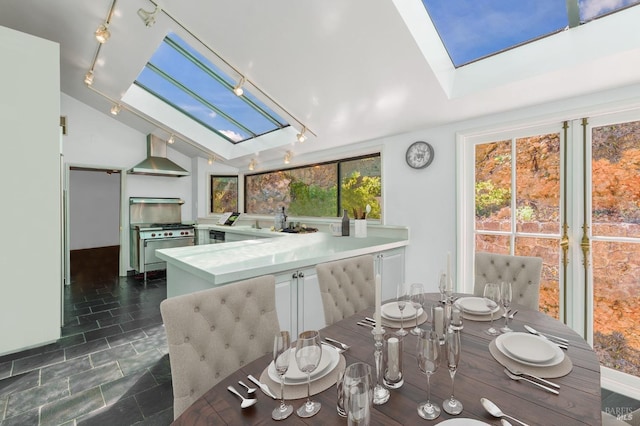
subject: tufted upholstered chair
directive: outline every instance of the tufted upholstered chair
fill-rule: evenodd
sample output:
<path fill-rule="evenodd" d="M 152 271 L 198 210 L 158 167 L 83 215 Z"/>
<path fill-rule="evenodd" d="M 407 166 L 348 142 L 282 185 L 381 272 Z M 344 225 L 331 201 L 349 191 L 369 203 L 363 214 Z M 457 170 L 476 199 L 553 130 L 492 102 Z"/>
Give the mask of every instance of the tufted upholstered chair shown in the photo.
<path fill-rule="evenodd" d="M 167 336 L 174 400 L 174 419 L 214 385 L 244 365 L 272 351 L 273 347 L 273 338 L 280 329 L 275 304 L 275 279 L 273 275 L 268 275 L 197 292 L 166 299 L 159 305 Z"/>
<path fill-rule="evenodd" d="M 375 293 L 375 280 L 373 256 L 365 255 L 332 262 L 323 263 L 316 266 L 317 274 L 324 311 L 326 325 L 330 325 L 361 310 L 374 305 Z"/>
<path fill-rule="evenodd" d="M 539 292 L 542 264 L 542 258 L 536 257 L 503 255 L 497 254 L 479 252 L 475 254 L 475 272 L 474 295 L 482 297 L 485 284 L 489 282 L 499 283 L 503 281 L 508 281 L 512 282 L 512 287 L 513 297 L 512 302 L 523 305 L 535 310 L 539 310 Z"/>

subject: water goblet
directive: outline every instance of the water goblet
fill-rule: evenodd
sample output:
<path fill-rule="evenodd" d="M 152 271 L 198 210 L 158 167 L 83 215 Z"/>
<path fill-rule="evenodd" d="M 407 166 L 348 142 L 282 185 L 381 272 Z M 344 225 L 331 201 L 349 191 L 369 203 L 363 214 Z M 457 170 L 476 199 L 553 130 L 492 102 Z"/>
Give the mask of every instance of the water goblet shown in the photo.
<path fill-rule="evenodd" d="M 414 335 L 419 336 L 422 330 L 418 326 L 419 309 L 422 308 L 422 304 L 424 303 L 424 289 L 423 284 L 417 283 L 415 284 L 411 284 L 410 291 L 410 299 L 412 304 L 416 311 L 416 323 L 415 327 L 410 332 Z"/>
<path fill-rule="evenodd" d="M 498 335 L 499 333 L 493 326 L 493 314 L 495 310 L 500 302 L 500 286 L 496 283 L 487 283 L 484 288 L 484 298 L 487 306 L 490 310 L 490 328 L 484 331 L 489 335 L 494 336 Z"/>
<path fill-rule="evenodd" d="M 397 290 L 396 299 L 399 312 L 400 310 L 401 328 L 395 332 L 400 336 L 404 336 L 408 334 L 408 333 L 403 327 L 404 318 L 403 313 L 406 306 L 407 301 L 407 297 L 404 283 L 398 283 Z"/>
<path fill-rule="evenodd" d="M 446 345 L 446 355 L 447 365 L 451 379 L 451 396 L 443 402 L 443 408 L 446 413 L 453 415 L 457 415 L 461 413 L 463 409 L 462 403 L 454 397 L 454 379 L 460 359 L 461 348 L 460 333 L 452 330 L 447 332 Z"/>
<path fill-rule="evenodd" d="M 361 362 L 356 362 L 348 366 L 345 371 L 343 379 L 344 402 L 344 406 L 347 416 L 347 425 L 350 426 L 370 424 L 373 404 L 374 384 L 371 368 L 368 364 Z"/>
<path fill-rule="evenodd" d="M 438 417 L 441 411 L 437 404 L 430 401 L 430 377 L 438 368 L 440 361 L 440 343 L 437 335 L 434 331 L 421 330 L 418 340 L 417 347 L 417 358 L 419 370 L 427 376 L 427 401 L 420 404 L 417 410 L 420 417 L 428 420 L 432 420 Z"/>
<path fill-rule="evenodd" d="M 274 338 L 273 359 L 275 369 L 280 379 L 280 390 L 281 400 L 279 406 L 272 411 L 272 418 L 275 420 L 283 420 L 293 413 L 293 406 L 285 404 L 284 395 L 284 376 L 288 369 L 289 365 L 291 349 L 290 335 L 288 331 L 280 331 Z"/>
<path fill-rule="evenodd" d="M 512 300 L 512 286 L 511 282 L 501 282 L 501 302 L 504 309 L 505 315 L 505 325 L 500 330 L 501 332 L 506 333 L 514 331 L 509 327 L 508 320 L 509 322 L 509 315 L 508 308 L 510 307 Z"/>
<path fill-rule="evenodd" d="M 311 417 L 318 413 L 321 407 L 321 402 L 310 401 L 310 374 L 316 369 L 320 362 L 322 354 L 321 342 L 319 332 L 314 330 L 301 332 L 296 343 L 296 348 L 295 359 L 299 370 L 307 374 L 307 400 L 296 412 L 298 416 L 304 418 Z"/>

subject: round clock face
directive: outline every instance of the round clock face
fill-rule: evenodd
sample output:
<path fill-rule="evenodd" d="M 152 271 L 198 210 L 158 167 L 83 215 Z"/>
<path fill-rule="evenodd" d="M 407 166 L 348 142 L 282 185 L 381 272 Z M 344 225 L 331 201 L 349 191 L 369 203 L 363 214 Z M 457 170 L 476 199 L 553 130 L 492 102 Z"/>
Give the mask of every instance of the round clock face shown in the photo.
<path fill-rule="evenodd" d="M 424 168 L 430 165 L 433 160 L 434 156 L 434 152 L 433 148 L 428 142 L 419 141 L 414 143 L 407 149 L 406 156 L 406 161 L 409 166 L 413 168 L 419 169 Z"/>

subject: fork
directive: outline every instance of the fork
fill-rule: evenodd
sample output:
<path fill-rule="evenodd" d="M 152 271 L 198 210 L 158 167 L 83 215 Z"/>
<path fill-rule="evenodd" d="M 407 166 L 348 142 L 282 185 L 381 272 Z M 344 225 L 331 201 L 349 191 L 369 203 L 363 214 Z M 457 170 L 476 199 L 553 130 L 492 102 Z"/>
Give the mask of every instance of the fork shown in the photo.
<path fill-rule="evenodd" d="M 350 349 L 350 346 L 334 339 L 327 337 L 325 337 L 324 340 L 335 344 L 340 346 L 342 349 L 346 350 Z"/>
<path fill-rule="evenodd" d="M 517 376 L 512 374 L 509 370 L 505 368 L 504 371 L 507 376 L 513 380 L 514 380 L 518 381 L 523 380 L 530 383 L 535 385 L 549 392 L 554 394 L 559 395 L 558 391 L 549 387 L 543 385 L 539 383 L 522 376 Z"/>
<path fill-rule="evenodd" d="M 553 382 L 549 381 L 537 376 L 521 372 L 521 371 L 511 368 L 507 367 L 505 368 L 514 375 L 519 376 L 527 376 L 533 379 L 540 381 L 540 382 L 560 390 L 560 386 Z"/>

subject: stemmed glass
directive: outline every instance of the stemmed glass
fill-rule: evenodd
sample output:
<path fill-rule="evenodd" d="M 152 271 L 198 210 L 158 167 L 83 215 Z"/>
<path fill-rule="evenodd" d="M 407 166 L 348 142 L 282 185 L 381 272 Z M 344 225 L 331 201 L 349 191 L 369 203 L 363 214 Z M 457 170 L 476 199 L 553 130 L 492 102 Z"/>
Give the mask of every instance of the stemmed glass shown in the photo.
<path fill-rule="evenodd" d="M 320 402 L 311 401 L 310 396 L 310 374 L 316 369 L 320 362 L 322 354 L 321 342 L 319 332 L 314 330 L 305 331 L 300 334 L 296 343 L 296 350 L 295 357 L 297 365 L 300 371 L 307 373 L 307 402 L 296 410 L 297 415 L 304 418 L 311 417 L 319 412 L 321 406 Z"/>
<path fill-rule="evenodd" d="M 273 358 L 275 369 L 280 379 L 281 388 L 280 386 L 281 401 L 279 406 L 272 411 L 272 418 L 275 420 L 283 420 L 293 413 L 293 405 L 286 405 L 284 399 L 284 376 L 288 369 L 291 350 L 290 335 L 288 331 L 280 331 L 274 338 Z"/>
<path fill-rule="evenodd" d="M 401 324 L 401 328 L 396 331 L 396 335 L 400 336 L 404 336 L 409 333 L 403 328 L 403 323 L 404 319 L 403 314 L 407 301 L 407 296 L 405 291 L 405 287 L 404 283 L 399 283 L 397 287 L 397 293 L 396 295 L 397 305 L 400 312 Z"/>
<path fill-rule="evenodd" d="M 512 300 L 512 286 L 511 282 L 501 282 L 501 302 L 505 312 L 505 325 L 500 330 L 501 332 L 506 333 L 514 331 L 509 327 L 508 320 L 509 322 L 509 315 L 508 308 L 510 307 Z"/>
<path fill-rule="evenodd" d="M 490 317 L 491 321 L 489 329 L 485 330 L 486 333 L 492 336 L 498 335 L 499 333 L 493 326 L 493 313 L 501 299 L 500 296 L 500 286 L 496 283 L 487 283 L 484 288 L 484 298 L 487 306 L 490 310 Z"/>
<path fill-rule="evenodd" d="M 453 415 L 457 415 L 461 413 L 463 409 L 462 403 L 454 397 L 454 378 L 458 367 L 461 349 L 460 333 L 452 330 L 447 333 L 447 340 L 446 350 L 447 364 L 452 384 L 451 397 L 443 402 L 443 408 L 446 413 Z"/>
<path fill-rule="evenodd" d="M 427 401 L 418 405 L 418 413 L 420 417 L 428 420 L 432 420 L 438 417 L 441 411 L 437 404 L 430 402 L 430 377 L 438 368 L 440 361 L 440 346 L 439 339 L 436 333 L 432 331 L 422 330 L 418 337 L 417 354 L 418 366 L 421 372 L 427 375 Z"/>
<path fill-rule="evenodd" d="M 419 336 L 422 330 L 418 326 L 418 311 L 422 306 L 424 302 L 424 288 L 422 284 L 418 283 L 414 284 L 411 284 L 410 291 L 410 299 L 412 304 L 416 311 L 416 324 L 414 328 L 409 332 L 414 335 Z"/>

